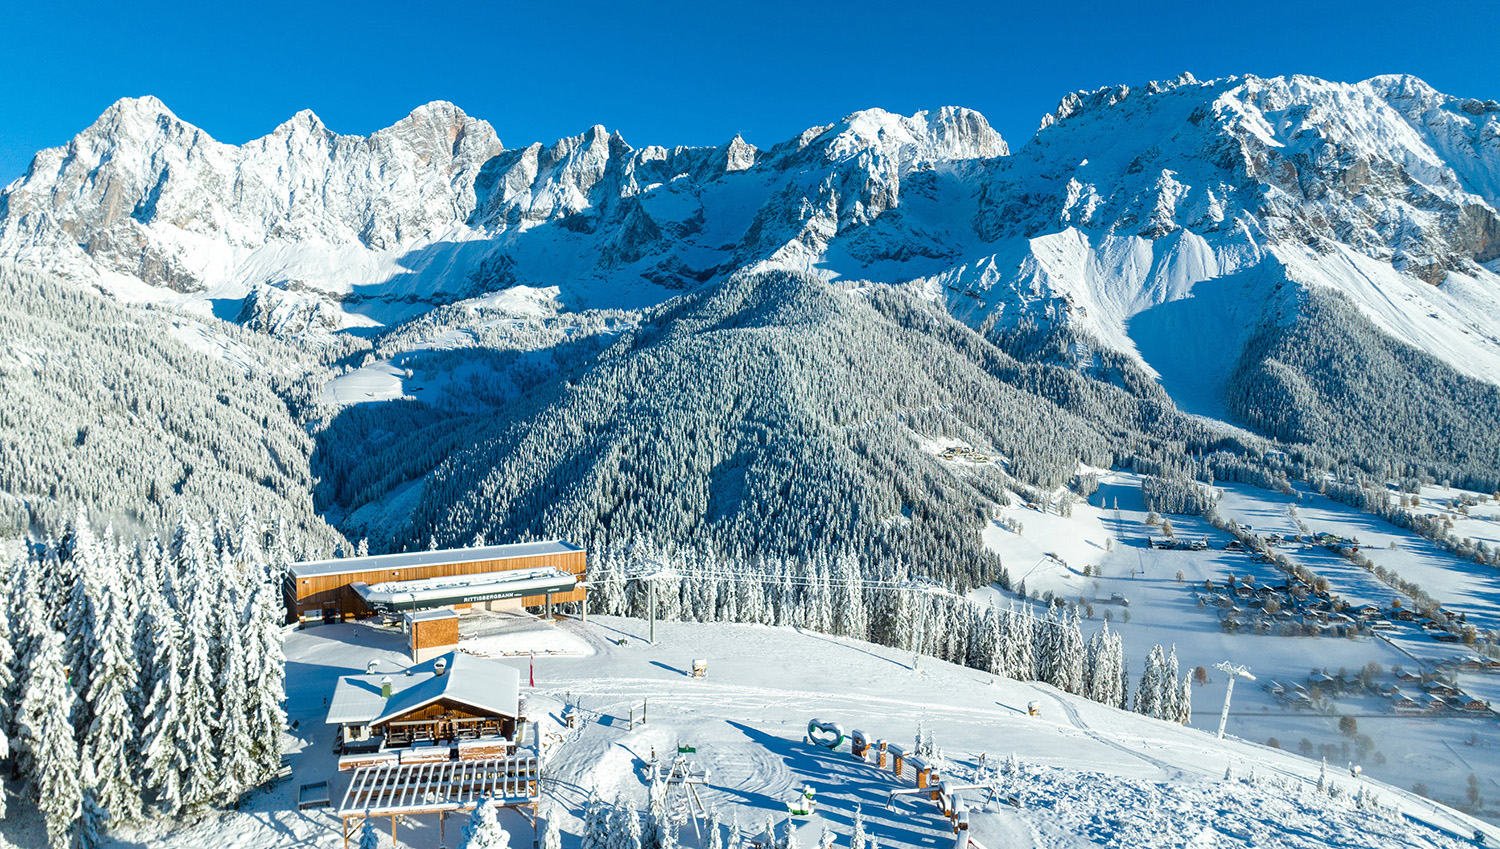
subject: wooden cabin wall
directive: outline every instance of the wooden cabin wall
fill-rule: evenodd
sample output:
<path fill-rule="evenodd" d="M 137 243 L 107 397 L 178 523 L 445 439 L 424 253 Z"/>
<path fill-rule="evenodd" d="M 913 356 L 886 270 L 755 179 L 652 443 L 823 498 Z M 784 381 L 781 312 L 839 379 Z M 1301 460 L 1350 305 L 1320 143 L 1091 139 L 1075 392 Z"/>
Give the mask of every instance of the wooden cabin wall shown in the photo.
<path fill-rule="evenodd" d="M 310 610 L 337 609 L 343 618 L 369 616 L 372 612 L 348 585 L 358 582 L 374 585 L 385 582 L 457 576 L 523 569 L 552 567 L 581 578 L 586 570 L 586 553 L 581 551 L 500 559 L 431 564 L 400 569 L 383 569 L 297 577 L 293 599 L 289 593 L 288 601 L 295 606 L 290 612 L 295 618 Z M 571 591 L 552 594 L 554 603 L 582 601 L 586 598 L 586 588 L 579 587 Z M 546 594 L 522 597 L 522 604 L 529 607 L 545 604 Z"/>

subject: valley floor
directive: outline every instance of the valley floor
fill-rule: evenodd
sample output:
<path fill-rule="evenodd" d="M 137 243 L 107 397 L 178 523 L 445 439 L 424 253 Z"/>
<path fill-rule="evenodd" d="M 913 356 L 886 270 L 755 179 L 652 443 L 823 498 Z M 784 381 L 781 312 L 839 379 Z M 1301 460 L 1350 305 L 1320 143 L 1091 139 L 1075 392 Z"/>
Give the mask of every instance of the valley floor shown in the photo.
<path fill-rule="evenodd" d="M 1225 689 L 1224 674 L 1213 668 L 1221 660 L 1248 665 L 1259 680 L 1236 687 L 1227 733 L 1327 758 L 1331 765 L 1359 764 L 1366 774 L 1408 788 L 1421 784 L 1428 795 L 1446 802 L 1464 803 L 1470 774 L 1476 777 L 1486 816 L 1493 821 L 1500 792 L 1500 716 L 1491 711 L 1396 714 L 1391 699 L 1367 695 L 1330 698 L 1324 709 L 1298 708 L 1266 691 L 1270 681 L 1307 686 L 1313 672 L 1354 673 L 1372 661 L 1384 668 L 1376 684 L 1393 684 L 1392 670 L 1434 671 L 1438 662 L 1475 654 L 1468 646 L 1438 642 L 1409 623 L 1381 637 L 1292 636 L 1224 631 L 1216 606 L 1197 604 L 1206 579 L 1222 587 L 1228 575 L 1272 585 L 1286 579 L 1272 564 L 1255 561 L 1248 552 L 1224 550 L 1232 538 L 1197 517 L 1169 516 L 1179 539 L 1206 538 L 1206 551 L 1153 550 L 1146 539 L 1162 531 L 1147 525 L 1138 476 L 1108 472 L 1087 504 L 1074 505 L 1071 518 L 1017 506 L 1002 510 L 999 519 L 1022 523 L 1020 535 L 993 521 L 984 532 L 985 544 L 1002 555 L 1014 581 L 1024 581 L 1026 592 L 1084 602 L 1086 633 L 1105 622 L 1122 634 L 1135 676 L 1151 644 L 1175 647 L 1185 675 L 1199 665 L 1209 670 L 1209 684 L 1194 687 L 1193 727 L 1212 732 L 1218 727 Z M 1418 536 L 1302 488 L 1295 498 L 1253 486 L 1223 485 L 1219 513 L 1261 533 L 1299 534 L 1298 520 L 1312 532 L 1359 539 L 1364 555 L 1419 585 L 1483 629 L 1497 626 L 1500 573 L 1450 554 Z M 1287 545 L 1276 549 L 1330 580 L 1332 592 L 1350 601 L 1386 607 L 1402 594 L 1373 575 L 1322 547 Z M 1500 673 L 1459 673 L 1462 692 L 1500 705 Z M 1364 751 L 1338 725 L 1347 714 L 1374 746 Z M 996 604 L 1020 603 L 1013 594 L 989 587 L 971 595 Z M 1402 683 L 1403 692 L 1421 697 L 1421 687 Z M 1118 593 L 1129 605 L 1109 602 Z"/>

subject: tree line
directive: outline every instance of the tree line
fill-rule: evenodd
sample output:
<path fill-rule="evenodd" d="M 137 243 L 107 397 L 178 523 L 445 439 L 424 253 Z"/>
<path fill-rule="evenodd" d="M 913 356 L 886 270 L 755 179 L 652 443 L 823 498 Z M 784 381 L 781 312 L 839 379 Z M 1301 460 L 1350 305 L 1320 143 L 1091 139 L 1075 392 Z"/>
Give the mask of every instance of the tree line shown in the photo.
<path fill-rule="evenodd" d="M 285 690 L 280 573 L 294 557 L 284 523 L 267 535 L 252 516 L 201 522 L 183 513 L 171 538 L 122 538 L 111 529 L 96 533 L 81 511 L 58 540 L 30 544 L 4 568 L 7 608 L 0 621 L 0 731 L 20 742 L 10 759 L 27 798 L 42 814 L 51 848 L 97 845 L 110 827 L 158 816 L 170 817 L 232 802 L 280 769 Z"/>
<path fill-rule="evenodd" d="M 640 536 L 626 543 L 603 543 L 589 552 L 592 589 L 588 600 L 592 612 L 644 618 L 652 611 L 663 621 L 737 622 L 805 628 L 930 656 L 1015 680 L 1045 682 L 1060 690 L 1118 708 L 1133 709 L 1158 718 L 1185 723 L 1191 715 L 1189 680 L 1180 674 L 1174 649 L 1152 648 L 1137 686 L 1132 690 L 1122 639 L 1107 626 L 1085 639 L 1076 610 L 1070 616 L 1057 604 L 1038 616 L 1028 604 L 1003 608 L 982 604 L 915 577 L 900 565 L 886 570 L 862 569 L 854 553 L 799 559 L 760 557 L 735 560 L 688 548 L 668 549 Z"/>

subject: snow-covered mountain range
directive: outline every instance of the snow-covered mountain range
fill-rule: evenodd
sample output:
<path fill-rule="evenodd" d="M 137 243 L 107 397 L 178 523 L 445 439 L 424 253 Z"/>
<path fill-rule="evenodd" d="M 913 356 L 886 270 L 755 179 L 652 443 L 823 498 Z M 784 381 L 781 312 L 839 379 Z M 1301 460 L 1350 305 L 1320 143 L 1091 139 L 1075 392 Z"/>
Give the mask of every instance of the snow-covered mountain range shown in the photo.
<path fill-rule="evenodd" d="M 310 373 L 296 405 L 401 400 L 421 408 L 393 440 L 385 419 L 346 415 L 320 436 L 318 509 L 347 531 L 408 545 L 444 526 L 452 536 L 566 530 L 554 492 L 589 480 L 630 504 L 641 492 L 612 489 L 617 470 L 649 489 L 665 477 L 613 459 L 637 440 L 704 445 L 704 504 L 661 495 L 686 511 L 683 526 L 727 534 L 747 469 L 788 467 L 777 452 L 851 464 L 826 480 L 890 478 L 857 444 L 845 455 L 791 437 L 766 411 L 779 410 L 828 441 L 849 440 L 848 421 L 895 423 L 940 409 L 963 420 L 964 439 L 1011 456 L 1014 478 L 1055 487 L 1083 463 L 1220 450 L 1197 426 L 1159 413 L 1161 400 L 1311 450 L 1310 466 L 1353 463 L 1366 473 L 1446 476 L 1487 492 L 1500 467 L 1500 385 L 1500 103 L 1445 96 L 1412 77 L 1380 77 L 1351 85 L 1306 78 L 1194 80 L 1179 79 L 1067 95 L 1016 153 L 976 111 L 950 107 L 906 117 L 869 109 L 762 150 L 737 137 L 713 148 L 635 147 L 601 126 L 554 143 L 507 150 L 490 124 L 436 102 L 367 137 L 337 135 L 308 111 L 244 146 L 223 145 L 149 98 L 120 100 L 66 146 L 39 152 L 27 174 L 0 192 L 0 261 L 115 296 L 220 318 L 326 353 L 342 378 Z M 476 510 L 470 480 L 524 459 L 532 494 Z M 871 496 L 869 521 L 911 509 L 912 493 Z M 869 284 L 884 284 L 945 316 L 921 317 Z M 703 415 L 660 432 L 650 421 L 684 405 Z M 540 441 L 517 456 L 491 456 L 526 433 Z M 817 497 L 834 515 L 850 506 L 843 490 Z M 1011 399 L 980 414 L 963 412 L 977 396 Z M 1045 418 L 1056 441 L 1023 427 L 1026 416 Z M 831 292 L 869 294 L 863 307 L 840 302 Z M 735 433 L 754 463 L 728 450 Z M 622 333 L 630 342 L 598 359 Z M 611 394 L 638 384 L 638 398 Z"/>
<path fill-rule="evenodd" d="M 1305 78 L 1197 80 L 1185 74 L 1176 80 L 1068 95 L 1015 155 L 977 112 L 952 107 L 905 117 L 868 109 L 761 151 L 738 137 L 713 148 L 636 148 L 601 126 L 551 144 L 506 150 L 491 126 L 446 103 L 432 103 L 367 138 L 337 135 L 308 111 L 242 147 L 218 143 L 150 97 L 120 101 L 66 146 L 44 151 L 0 199 L 0 255 L 136 298 L 207 301 L 220 316 L 286 336 L 397 322 L 435 305 L 519 285 L 559 287 L 566 307 L 641 307 L 742 269 L 786 269 L 919 287 L 973 326 L 1037 323 L 1075 328 L 1152 366 L 1182 403 L 1215 411 L 1219 384 L 1255 326 L 1268 318 L 1286 322 L 1302 286 L 1329 286 L 1345 293 L 1382 329 L 1478 378 L 1500 378 L 1500 212 L 1500 104 L 1443 95 L 1413 77 L 1380 77 L 1352 85 Z M 1185 375 L 1178 365 L 1189 352 L 1201 367 Z"/>

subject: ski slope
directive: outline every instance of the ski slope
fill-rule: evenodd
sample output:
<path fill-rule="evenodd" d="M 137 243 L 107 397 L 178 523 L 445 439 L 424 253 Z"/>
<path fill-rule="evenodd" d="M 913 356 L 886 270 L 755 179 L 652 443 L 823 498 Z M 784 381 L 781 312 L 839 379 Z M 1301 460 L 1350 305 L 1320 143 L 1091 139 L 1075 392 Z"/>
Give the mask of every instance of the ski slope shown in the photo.
<path fill-rule="evenodd" d="M 1316 789 L 1319 763 L 1239 740 L 1216 741 L 1207 734 L 1071 697 L 1042 684 L 1016 682 L 925 658 L 914 672 L 909 653 L 782 627 L 658 622 L 656 645 L 645 642 L 646 622 L 593 616 L 588 622 L 537 623 L 531 631 L 537 650 L 584 645 L 592 653 L 510 658 L 526 681 L 533 661 L 536 687 L 522 689 L 527 713 L 539 722 L 546 749 L 546 794 L 562 822 L 565 847 L 579 846 L 582 810 L 594 796 L 645 805 L 644 764 L 682 744 L 697 747 L 696 762 L 710 771 L 703 799 L 750 834 L 786 817 L 785 803 L 805 784 L 817 789 L 820 813 L 804 830 L 803 846 L 827 823 L 845 847 L 855 806 L 860 805 L 869 831 L 884 846 L 951 847 L 953 834 L 932 803 L 909 797 L 886 809 L 889 792 L 903 785 L 872 764 L 803 743 L 807 722 L 816 716 L 909 747 L 920 724 L 931 732 L 951 777 L 994 779 L 1002 800 L 987 803 L 971 794 L 975 838 L 986 847 L 1179 846 L 1461 847 L 1476 828 L 1500 839 L 1500 831 L 1400 790 L 1365 779 L 1378 807 L 1356 807 L 1357 780 L 1330 767 L 1334 796 Z M 242 807 L 172 828 L 121 832 L 113 845 L 195 849 L 238 847 L 342 846 L 337 817 L 328 809 L 295 811 L 297 785 L 329 779 L 335 801 L 343 791 L 322 712 L 338 675 L 362 672 L 372 658 L 393 666 L 407 665 L 399 636 L 359 623 L 292 631 L 286 641 L 294 780 L 248 797 Z M 437 824 L 428 816 L 399 826 L 402 845 L 437 847 Z M 560 722 L 564 702 L 578 704 L 582 721 L 569 731 Z M 525 846 L 530 827 L 508 812 L 505 823 Z M 627 716 L 645 701 L 650 721 L 631 729 Z M 27 823 L 6 824 L 6 835 L 26 846 Z M 708 660 L 708 677 L 695 680 L 687 672 L 696 658 Z M 522 652 L 527 646 L 511 625 L 504 649 Z M 700 846 L 690 821 L 683 824 L 683 844 Z M 1026 714 L 1032 701 L 1040 702 L 1040 716 Z M 449 821 L 449 843 L 462 820 Z M 1018 769 L 1004 768 L 1012 754 Z"/>

